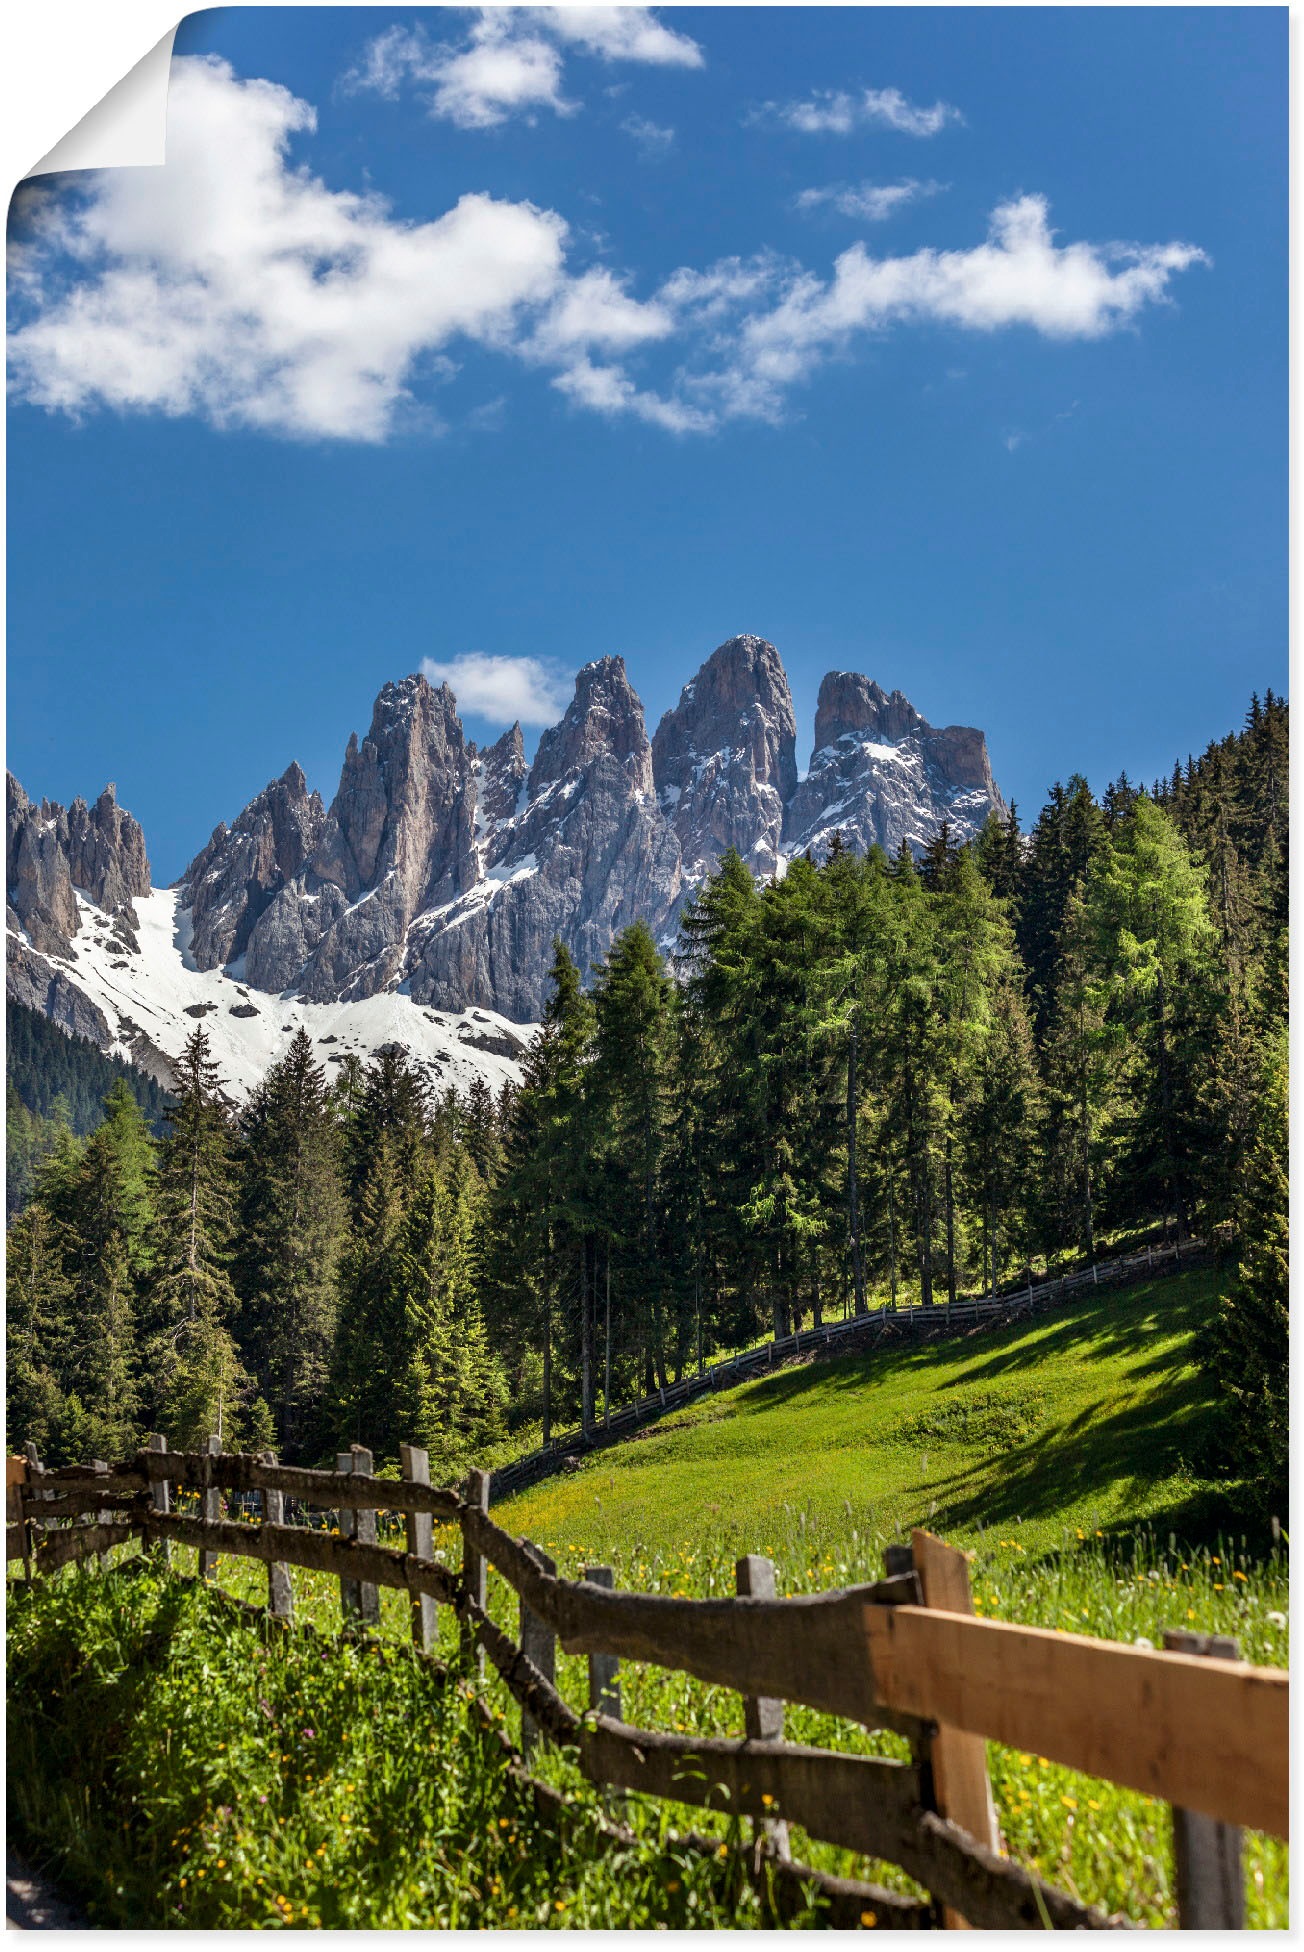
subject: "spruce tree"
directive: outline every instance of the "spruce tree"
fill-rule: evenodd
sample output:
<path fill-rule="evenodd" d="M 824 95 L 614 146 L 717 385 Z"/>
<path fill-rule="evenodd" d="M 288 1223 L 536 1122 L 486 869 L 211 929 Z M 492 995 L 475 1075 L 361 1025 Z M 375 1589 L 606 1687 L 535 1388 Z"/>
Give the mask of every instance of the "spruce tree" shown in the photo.
<path fill-rule="evenodd" d="M 271 1068 L 241 1114 L 241 1166 L 235 1277 L 241 1300 L 240 1333 L 243 1352 L 272 1420 L 272 1440 L 286 1458 L 295 1458 L 312 1448 L 317 1433 L 334 1340 L 337 1278 L 345 1212 L 339 1125 L 323 1068 L 314 1062 L 310 1038 L 300 1029 L 283 1058 Z"/>
<path fill-rule="evenodd" d="M 230 1273 L 234 1210 L 233 1133 L 207 1036 L 200 1025 L 187 1041 L 177 1067 L 175 1095 L 157 1181 L 158 1250 L 149 1285 L 151 1334 L 150 1377 L 155 1420 L 174 1448 L 193 1449 L 214 1433 L 232 1448 L 240 1436 L 240 1412 L 251 1383 L 239 1359 L 233 1333 L 237 1300 Z"/>

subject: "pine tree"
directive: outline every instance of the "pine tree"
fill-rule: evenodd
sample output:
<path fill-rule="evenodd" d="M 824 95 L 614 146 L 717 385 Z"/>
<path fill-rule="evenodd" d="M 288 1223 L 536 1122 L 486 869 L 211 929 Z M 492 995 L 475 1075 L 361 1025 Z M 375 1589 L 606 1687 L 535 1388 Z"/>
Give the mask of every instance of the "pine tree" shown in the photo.
<path fill-rule="evenodd" d="M 608 1268 L 614 1265 L 618 1296 L 629 1331 L 641 1353 L 644 1371 L 666 1386 L 668 1329 L 665 1302 L 677 1284 L 669 1260 L 661 1200 L 666 1150 L 673 1037 L 670 984 L 650 932 L 639 922 L 617 937 L 604 963 L 597 967 L 592 995 L 593 1055 L 586 1077 L 586 1118 L 595 1153 L 596 1183 L 587 1205 L 596 1227 L 586 1230 L 582 1250 L 590 1253 L 583 1282 L 585 1314 L 581 1353 L 585 1423 L 592 1420 L 593 1266 L 590 1235 L 600 1230 L 605 1242 Z M 677 1366 L 682 1364 L 684 1349 L 676 1345 Z"/>
<path fill-rule="evenodd" d="M 1261 1511 L 1288 1521 L 1289 1469 L 1289 1111 L 1287 1041 L 1284 1029 L 1276 1034 L 1265 1057 L 1261 1081 L 1259 1128 L 1248 1156 L 1237 1273 L 1203 1349 L 1203 1364 L 1219 1388 L 1225 1407 L 1228 1470 L 1248 1482 Z"/>
<path fill-rule="evenodd" d="M 339 1126 L 323 1068 L 314 1063 L 310 1038 L 300 1029 L 283 1058 L 269 1070 L 241 1117 L 242 1146 L 235 1279 L 241 1297 L 240 1330 L 243 1351 L 272 1422 L 272 1442 L 291 1459 L 311 1449 L 328 1377 L 335 1326 L 337 1272 L 343 1232 L 344 1200 Z"/>
<path fill-rule="evenodd" d="M 177 1083 L 157 1183 L 158 1253 L 148 1291 L 152 1329 L 151 1372 L 156 1421 L 175 1448 L 196 1448 L 212 1432 L 232 1446 L 239 1434 L 240 1413 L 250 1382 L 239 1360 L 232 1329 L 238 1306 L 229 1270 L 234 1203 L 231 1126 L 206 1033 L 200 1025 L 189 1038 L 177 1066 Z"/>
<path fill-rule="evenodd" d="M 1087 907 L 1100 974 L 1100 991 L 1131 1110 L 1124 1142 L 1137 1200 L 1176 1215 L 1179 1235 L 1186 1233 L 1191 1208 L 1190 1123 L 1196 1115 L 1196 1081 L 1180 1044 L 1195 986 L 1205 974 L 1212 939 L 1203 872 L 1194 864 L 1170 817 L 1142 792 L 1116 827 L 1111 844 L 1095 859 L 1087 886 Z"/>
<path fill-rule="evenodd" d="M 144 1116 L 124 1081 L 115 1082 L 106 1100 L 104 1121 L 88 1140 L 65 1198 L 74 1300 L 65 1355 L 63 1387 L 78 1396 L 89 1421 L 87 1439 L 96 1455 L 116 1458 L 132 1449 L 139 1435 L 138 1414 L 143 1397 L 138 1329 L 139 1298 L 155 1257 L 154 1147 Z"/>
<path fill-rule="evenodd" d="M 33 1442 L 47 1463 L 79 1461 L 62 1454 L 58 1441 L 63 1397 L 52 1358 L 66 1349 L 71 1329 L 72 1281 L 65 1269 L 70 1247 L 64 1230 L 44 1203 L 35 1199 L 9 1228 L 6 1257 L 6 1422 L 10 1452 L 16 1451 L 27 1441 Z"/>

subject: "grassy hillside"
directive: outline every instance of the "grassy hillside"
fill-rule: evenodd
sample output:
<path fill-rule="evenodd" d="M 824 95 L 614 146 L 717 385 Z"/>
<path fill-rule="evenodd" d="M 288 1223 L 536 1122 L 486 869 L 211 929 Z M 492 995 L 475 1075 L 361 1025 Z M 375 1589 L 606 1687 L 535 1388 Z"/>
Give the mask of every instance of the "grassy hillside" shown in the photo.
<path fill-rule="evenodd" d="M 1079 1531 L 1130 1532 L 1141 1520 L 1185 1536 L 1207 1534 L 1221 1516 L 1197 1480 L 1214 1410 L 1209 1387 L 1191 1363 L 1191 1341 L 1213 1302 L 1214 1274 L 1200 1269 L 1121 1290 L 1106 1290 L 1036 1323 L 921 1347 L 798 1366 L 693 1405 L 634 1441 L 588 1459 L 578 1474 L 543 1483 L 496 1508 L 510 1529 L 594 1555 L 711 1546 L 768 1551 L 801 1524 L 820 1534 L 848 1531 L 886 1536 L 921 1523 L 957 1542 L 973 1543 L 984 1529 L 1018 1530 L 1027 1552 L 1056 1546 Z"/>

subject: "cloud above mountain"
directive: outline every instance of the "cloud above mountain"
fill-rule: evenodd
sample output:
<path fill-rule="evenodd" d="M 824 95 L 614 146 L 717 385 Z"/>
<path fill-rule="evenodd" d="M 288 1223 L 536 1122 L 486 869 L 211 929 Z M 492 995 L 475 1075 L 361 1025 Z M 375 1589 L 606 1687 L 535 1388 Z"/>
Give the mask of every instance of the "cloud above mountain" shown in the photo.
<path fill-rule="evenodd" d="M 434 424 L 438 388 L 454 384 L 460 360 L 473 348 L 542 374 L 575 409 L 642 421 L 679 435 L 710 433 L 736 417 L 783 418 L 792 389 L 869 336 L 913 326 L 987 333 L 1017 326 L 1049 338 L 1102 338 L 1168 298 L 1174 275 L 1205 259 L 1193 244 L 1060 243 L 1045 198 L 1029 194 L 998 205 L 979 244 L 877 257 L 858 239 L 823 274 L 768 249 L 677 269 L 640 293 L 637 273 L 584 261 L 583 239 L 558 211 L 473 189 L 427 222 L 401 218 L 379 193 L 334 189 L 293 157 L 294 144 L 316 128 L 315 109 L 272 81 L 238 78 L 226 61 L 211 56 L 174 62 L 165 168 L 91 173 L 68 194 L 37 200 L 17 230 L 10 382 L 20 400 L 77 417 L 95 409 L 199 416 L 218 428 L 245 427 L 289 437 L 381 441 L 405 426 Z M 638 10 L 568 9 L 564 28 L 546 11 L 551 46 L 579 44 L 611 58 L 667 59 L 656 20 Z M 931 185 L 860 186 L 915 195 Z M 877 222 L 872 200 L 859 216 Z"/>
<path fill-rule="evenodd" d="M 461 712 L 506 725 L 518 720 L 522 726 L 550 725 L 561 717 L 570 696 L 566 676 L 550 663 L 532 656 L 510 656 L 471 652 L 446 661 L 427 658 L 422 661 L 421 672 L 434 687 L 446 683 L 453 692 Z"/>

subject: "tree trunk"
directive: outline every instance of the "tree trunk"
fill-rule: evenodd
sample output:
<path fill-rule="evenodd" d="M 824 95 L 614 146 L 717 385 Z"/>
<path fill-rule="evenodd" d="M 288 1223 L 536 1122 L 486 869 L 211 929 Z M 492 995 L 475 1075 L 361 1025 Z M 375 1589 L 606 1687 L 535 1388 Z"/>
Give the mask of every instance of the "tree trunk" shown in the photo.
<path fill-rule="evenodd" d="M 866 1314 L 865 1286 L 860 1231 L 857 1163 L 858 1084 L 856 1026 L 853 1018 L 850 1031 L 847 1104 L 849 1217 L 855 1299 L 855 1314 Z"/>
<path fill-rule="evenodd" d="M 946 1141 L 944 1189 L 946 1237 L 948 1302 L 953 1305 L 956 1299 L 955 1245 L 952 1151 L 952 1140 L 949 1134 Z"/>
<path fill-rule="evenodd" d="M 605 1306 L 604 1394 L 604 1426 L 609 1424 L 610 1417 L 611 1395 L 612 1339 L 611 1322 L 610 1257 L 610 1241 L 608 1240 L 606 1257 Z"/>
<path fill-rule="evenodd" d="M 582 1237 L 579 1250 L 580 1264 L 581 1375 L 581 1424 L 583 1432 L 587 1435 L 593 1423 L 592 1330 L 587 1237 Z"/>

